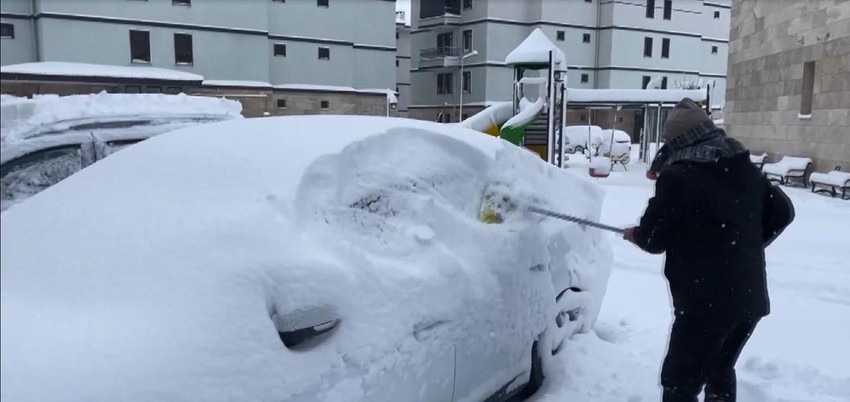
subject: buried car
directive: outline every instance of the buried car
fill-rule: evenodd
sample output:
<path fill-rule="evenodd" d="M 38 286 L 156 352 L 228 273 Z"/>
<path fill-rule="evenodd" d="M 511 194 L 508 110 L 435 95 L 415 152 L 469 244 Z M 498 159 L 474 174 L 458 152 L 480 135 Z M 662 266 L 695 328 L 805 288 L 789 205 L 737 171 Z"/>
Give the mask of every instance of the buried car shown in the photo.
<path fill-rule="evenodd" d="M 529 214 L 523 206 L 538 205 L 597 220 L 603 194 L 595 184 L 550 166 L 531 153 L 498 139 L 462 128 L 412 120 L 374 117 L 298 116 L 239 120 L 182 129 L 149 139 L 85 169 L 4 213 L 2 221 L 0 297 L 2 312 L 2 399 L 19 401 L 110 400 L 155 401 L 207 400 L 349 401 L 495 401 L 534 391 L 543 381 L 553 357 L 573 333 L 591 330 L 601 305 L 612 260 L 607 235 L 593 229 Z M 498 223 L 482 222 L 482 209 L 499 216 Z"/>
<path fill-rule="evenodd" d="M 238 102 L 215 98 L 181 95 L 141 94 L 112 94 L 103 93 L 92 95 L 75 95 L 69 96 L 41 95 L 32 99 L 3 96 L 0 117 L 0 131 L 2 142 L 2 156 L 0 160 L 0 210 L 5 210 L 113 153 L 138 142 L 159 134 L 198 124 L 241 118 L 241 106 Z"/>

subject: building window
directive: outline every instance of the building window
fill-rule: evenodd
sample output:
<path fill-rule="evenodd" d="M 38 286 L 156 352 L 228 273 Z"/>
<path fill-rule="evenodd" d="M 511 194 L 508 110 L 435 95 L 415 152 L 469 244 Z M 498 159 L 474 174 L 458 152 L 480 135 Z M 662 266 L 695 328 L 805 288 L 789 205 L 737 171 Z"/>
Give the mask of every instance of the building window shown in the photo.
<path fill-rule="evenodd" d="M 585 113 L 581 113 L 580 116 L 580 121 L 584 122 L 587 121 L 587 115 Z"/>
<path fill-rule="evenodd" d="M 191 6 L 191 0 L 172 0 L 172 4 L 174 5 L 185 6 Z"/>
<path fill-rule="evenodd" d="M 157 94 L 162 93 L 162 90 L 160 86 L 147 86 L 146 91 L 148 93 L 152 93 Z"/>
<path fill-rule="evenodd" d="M 556 39 L 559 41 L 565 41 L 565 31 L 557 31 L 556 35 Z"/>
<path fill-rule="evenodd" d="M 150 42 L 150 33 L 147 31 L 130 30 L 129 33 L 130 37 L 131 57 L 131 62 L 138 63 L 151 63 Z"/>
<path fill-rule="evenodd" d="M 471 72 L 466 70 L 463 74 L 463 92 L 467 94 L 471 93 Z"/>
<path fill-rule="evenodd" d="M 437 76 L 437 84 L 438 94 L 453 94 L 452 86 L 453 78 L 453 73 L 438 73 Z"/>
<path fill-rule="evenodd" d="M 320 103 L 321 110 L 322 109 L 329 109 L 329 101 L 327 100 L 322 100 Z"/>
<path fill-rule="evenodd" d="M 718 54 L 718 46 L 712 46 L 711 50 L 711 54 L 715 55 Z"/>
<path fill-rule="evenodd" d="M 590 43 L 591 41 L 591 34 L 589 33 L 584 33 L 583 36 L 583 43 Z"/>
<path fill-rule="evenodd" d="M 285 3 L 285 0 L 272 0 L 273 2 L 284 3 Z"/>
<path fill-rule="evenodd" d="M 437 47 L 442 49 L 445 48 L 449 48 L 453 47 L 453 34 L 449 32 L 450 33 L 443 33 L 437 35 Z"/>
<path fill-rule="evenodd" d="M 473 7 L 473 0 L 463 0 L 463 9 L 465 10 L 474 8 Z"/>
<path fill-rule="evenodd" d="M 284 109 L 287 107 L 287 103 L 286 99 L 277 99 L 276 103 L 278 109 Z"/>
<path fill-rule="evenodd" d="M 175 62 L 177 64 L 189 65 L 193 64 L 193 40 L 191 34 L 179 33 L 174 33 Z"/>
<path fill-rule="evenodd" d="M 318 50 L 318 59 L 323 60 L 329 60 L 330 58 L 330 49 L 326 47 L 319 47 Z"/>
<path fill-rule="evenodd" d="M 653 38 L 649 37 L 645 37 L 644 42 L 644 57 L 652 57 Z"/>
<path fill-rule="evenodd" d="M 443 123 L 451 123 L 452 121 L 452 117 L 451 113 L 445 113 L 440 116 L 440 122 Z"/>
<path fill-rule="evenodd" d="M 329 7 L 329 0 L 317 0 L 317 6 L 320 7 Z"/>
<path fill-rule="evenodd" d="M 662 40 L 662 44 L 661 57 L 667 59 L 665 58 L 669 58 L 670 48 L 670 39 L 668 38 L 663 38 Z"/>
<path fill-rule="evenodd" d="M 395 60 L 395 63 L 396 67 L 399 67 L 400 63 L 399 64 L 399 60 Z"/>
<path fill-rule="evenodd" d="M 589 81 L 589 74 L 585 73 L 582 73 L 581 76 L 581 83 L 588 83 Z"/>
<path fill-rule="evenodd" d="M 5 39 L 14 39 L 14 25 L 10 23 L 3 23 L 1 24 L 0 25 L 0 38 Z"/>
<path fill-rule="evenodd" d="M 395 38 L 398 39 L 399 39 L 399 34 L 397 31 L 395 34 Z"/>
<path fill-rule="evenodd" d="M 465 30 L 464 29 L 462 38 L 463 42 L 463 49 L 464 51 L 468 51 L 472 50 L 473 44 L 473 34 L 472 30 Z"/>
<path fill-rule="evenodd" d="M 464 120 L 468 119 L 469 115 L 468 113 L 463 113 L 462 116 L 462 120 Z"/>
<path fill-rule="evenodd" d="M 287 49 L 286 44 L 279 44 L 279 43 L 273 45 L 273 55 L 275 56 L 282 57 L 286 57 L 287 53 Z"/>
<path fill-rule="evenodd" d="M 803 69 L 802 92 L 800 111 L 800 115 L 808 117 L 812 114 L 814 89 L 815 71 L 815 61 L 804 63 Z"/>
<path fill-rule="evenodd" d="M 714 19 L 719 19 L 720 17 L 720 11 L 714 11 Z"/>
<path fill-rule="evenodd" d="M 654 18 L 655 6 L 655 0 L 647 0 L 646 3 L 646 18 Z"/>
<path fill-rule="evenodd" d="M 180 87 L 167 87 L 166 89 L 166 93 L 169 94 L 176 95 L 181 93 L 182 92 L 182 88 Z"/>
<path fill-rule="evenodd" d="M 127 85 L 126 87 L 125 85 L 124 92 L 127 93 L 141 93 L 141 87 L 137 85 Z"/>
<path fill-rule="evenodd" d="M 643 89 L 647 89 L 648 85 L 651 80 L 651 77 L 649 76 L 643 76 L 642 79 L 642 84 L 641 88 Z"/>
<path fill-rule="evenodd" d="M 665 75 L 662 79 L 661 85 L 661 89 L 667 89 L 668 78 Z"/>
<path fill-rule="evenodd" d="M 592 3 L 592 0 L 585 0 L 586 3 Z"/>
<path fill-rule="evenodd" d="M 671 20 L 672 14 L 672 0 L 665 0 L 664 2 L 664 6 L 663 10 L 664 14 L 663 19 L 666 20 Z"/>

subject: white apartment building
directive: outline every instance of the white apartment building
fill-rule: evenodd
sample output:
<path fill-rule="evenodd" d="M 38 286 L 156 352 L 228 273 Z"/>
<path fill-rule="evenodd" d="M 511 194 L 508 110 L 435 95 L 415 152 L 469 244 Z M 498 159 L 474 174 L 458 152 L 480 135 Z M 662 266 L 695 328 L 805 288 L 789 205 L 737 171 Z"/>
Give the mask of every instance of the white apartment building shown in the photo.
<path fill-rule="evenodd" d="M 396 86 L 395 74 L 396 46 L 394 35 L 395 0 L 31 0 L 3 0 L 0 4 L 0 19 L 3 35 L 0 57 L 1 65 L 48 61 L 120 66 L 147 66 L 164 68 L 201 75 L 206 80 L 240 82 L 265 82 L 271 86 L 298 85 L 302 93 L 316 87 L 391 90 Z"/>
<path fill-rule="evenodd" d="M 410 117 L 435 120 L 442 110 L 444 121 L 457 121 L 465 116 L 457 116 L 458 105 L 463 91 L 464 115 L 471 115 L 489 102 L 511 100 L 512 70 L 505 66 L 504 57 L 536 28 L 540 28 L 566 53 L 568 66 L 568 86 L 574 88 L 603 88 L 636 89 L 645 87 L 650 80 L 658 77 L 662 88 L 690 87 L 712 85 L 711 105 L 722 105 L 724 100 L 731 0 L 445 0 L 411 0 L 411 83 L 413 96 L 410 107 Z"/>

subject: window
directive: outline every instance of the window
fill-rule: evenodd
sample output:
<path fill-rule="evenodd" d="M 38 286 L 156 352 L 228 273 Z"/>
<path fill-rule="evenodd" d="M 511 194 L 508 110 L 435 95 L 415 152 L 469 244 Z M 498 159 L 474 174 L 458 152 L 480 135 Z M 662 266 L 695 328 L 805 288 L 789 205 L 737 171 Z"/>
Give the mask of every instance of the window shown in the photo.
<path fill-rule="evenodd" d="M 286 57 L 287 53 L 287 49 L 286 44 L 274 44 L 273 47 L 273 55 L 276 56 L 282 57 Z"/>
<path fill-rule="evenodd" d="M 286 99 L 277 99 L 276 103 L 278 109 L 284 109 L 287 107 L 287 103 Z"/>
<path fill-rule="evenodd" d="M 172 4 L 174 5 L 185 6 L 191 6 L 191 0 L 172 0 Z"/>
<path fill-rule="evenodd" d="M 396 67 L 399 67 L 399 60 L 395 60 L 395 63 Z"/>
<path fill-rule="evenodd" d="M 23 196 L 30 196 L 61 181 L 82 169 L 84 157 L 80 145 L 75 145 L 51 148 L 31 153 L 3 164 L 3 175 L 0 181 L 0 188 L 2 188 L 2 201 L 6 201 Z"/>
<path fill-rule="evenodd" d="M 330 49 L 326 47 L 319 47 L 318 50 L 318 59 L 323 60 L 329 60 L 330 58 Z"/>
<path fill-rule="evenodd" d="M 645 37 L 644 42 L 644 57 L 652 57 L 652 55 L 653 39 L 650 37 Z"/>
<path fill-rule="evenodd" d="M 327 100 L 322 100 L 320 103 L 321 110 L 322 109 L 329 109 L 329 101 Z"/>
<path fill-rule="evenodd" d="M 651 81 L 651 77 L 649 76 L 643 76 L 642 79 L 642 84 L 641 88 L 643 89 L 647 89 L 647 87 L 650 81 Z"/>
<path fill-rule="evenodd" d="M 471 93 L 471 72 L 466 70 L 463 74 L 463 88 L 462 88 L 464 93 Z"/>
<path fill-rule="evenodd" d="M 464 30 L 462 39 L 463 41 L 463 49 L 464 51 L 468 51 L 472 50 L 473 44 L 473 36 L 472 30 Z"/>
<path fill-rule="evenodd" d="M 193 64 L 193 46 L 192 35 L 183 33 L 174 33 L 175 63 L 189 65 Z"/>
<path fill-rule="evenodd" d="M 395 34 L 395 38 L 398 39 L 399 39 L 399 34 L 397 31 Z"/>
<path fill-rule="evenodd" d="M 445 123 L 451 123 L 452 121 L 452 117 L 451 113 L 445 113 L 440 116 L 440 122 Z"/>
<path fill-rule="evenodd" d="M 0 38 L 5 39 L 14 39 L 14 25 L 10 23 L 3 23 L 1 24 L 0 25 Z"/>
<path fill-rule="evenodd" d="M 714 19 L 719 19 L 720 17 L 720 11 L 714 11 Z"/>
<path fill-rule="evenodd" d="M 591 41 L 591 34 L 589 33 L 584 33 L 583 36 L 583 43 L 590 43 Z"/>
<path fill-rule="evenodd" d="M 166 92 L 168 94 L 176 95 L 181 93 L 182 92 L 182 88 L 180 87 L 167 87 Z"/>
<path fill-rule="evenodd" d="M 162 90 L 160 86 L 147 86 L 146 91 L 147 93 L 151 93 L 155 94 L 162 93 Z"/>
<path fill-rule="evenodd" d="M 712 46 L 711 50 L 711 54 L 714 55 L 718 54 L 718 46 Z"/>
<path fill-rule="evenodd" d="M 655 6 L 655 0 L 647 0 L 646 3 L 646 18 L 654 18 Z"/>
<path fill-rule="evenodd" d="M 557 31 L 556 36 L 557 40 L 560 41 L 565 41 L 565 31 Z"/>
<path fill-rule="evenodd" d="M 465 10 L 474 8 L 473 7 L 473 0 L 463 0 L 463 9 Z"/>
<path fill-rule="evenodd" d="M 437 47 L 442 49 L 443 48 L 449 48 L 453 46 L 453 34 L 451 33 L 443 33 L 437 35 Z"/>
<path fill-rule="evenodd" d="M 146 31 L 129 30 L 130 37 L 131 57 L 131 62 L 138 63 L 151 63 L 150 46 L 150 33 Z"/>
<path fill-rule="evenodd" d="M 320 7 L 329 7 L 329 0 L 317 0 L 317 6 Z"/>
<path fill-rule="evenodd" d="M 582 73 L 581 76 L 581 83 L 588 83 L 589 81 L 589 74 L 585 73 Z"/>
<path fill-rule="evenodd" d="M 661 85 L 661 89 L 667 89 L 667 86 L 668 80 L 666 76 L 665 75 L 662 79 Z"/>
<path fill-rule="evenodd" d="M 452 94 L 453 92 L 452 88 L 453 78 L 453 73 L 438 73 L 437 76 L 437 88 L 439 94 Z"/>
<path fill-rule="evenodd" d="M 141 87 L 137 85 L 127 85 L 126 87 L 125 85 L 124 92 L 127 93 L 141 93 Z"/>
<path fill-rule="evenodd" d="M 592 0 L 585 0 L 586 3 L 592 3 Z"/>
<path fill-rule="evenodd" d="M 284 3 L 285 3 L 285 0 L 272 0 L 273 2 Z"/>
<path fill-rule="evenodd" d="M 468 119 L 469 116 L 468 113 L 463 113 L 462 116 L 462 120 L 464 120 Z"/>
<path fill-rule="evenodd" d="M 804 63 L 803 69 L 802 92 L 800 111 L 800 116 L 809 116 L 812 114 L 813 104 L 814 84 L 815 76 L 815 61 Z"/>
<path fill-rule="evenodd" d="M 666 20 L 671 20 L 672 14 L 672 0 L 666 0 L 664 1 L 664 5 L 663 12 L 664 12 L 663 19 Z"/>
<path fill-rule="evenodd" d="M 670 48 L 670 39 L 668 38 L 663 38 L 662 40 L 662 44 L 661 57 L 667 59 L 665 58 L 669 58 Z"/>

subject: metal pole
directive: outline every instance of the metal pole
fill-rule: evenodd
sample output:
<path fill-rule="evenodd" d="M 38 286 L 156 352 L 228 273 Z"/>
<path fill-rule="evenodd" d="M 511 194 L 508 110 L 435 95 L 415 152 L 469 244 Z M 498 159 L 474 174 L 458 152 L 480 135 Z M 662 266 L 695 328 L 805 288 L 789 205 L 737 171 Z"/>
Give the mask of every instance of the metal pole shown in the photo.
<path fill-rule="evenodd" d="M 461 55 L 460 78 L 460 98 L 459 103 L 458 122 L 462 121 L 463 102 L 464 84 L 464 67 L 465 55 Z"/>
<path fill-rule="evenodd" d="M 553 51 L 549 50 L 549 67 L 547 84 L 548 108 L 548 145 L 547 149 L 548 157 L 548 162 L 554 164 L 554 151 L 555 146 L 554 135 L 554 120 L 555 116 L 554 101 L 554 70 Z"/>
<path fill-rule="evenodd" d="M 661 121 L 662 111 L 662 103 L 658 104 L 657 120 L 656 124 L 655 145 L 655 155 L 660 148 L 661 137 L 662 125 Z"/>
<path fill-rule="evenodd" d="M 539 214 L 563 220 L 580 224 L 621 234 L 626 231 L 624 229 L 611 226 L 576 217 L 569 215 L 556 212 L 532 206 L 527 209 L 533 213 Z"/>
<path fill-rule="evenodd" d="M 564 167 L 566 165 L 564 160 L 565 156 L 565 128 L 567 117 L 567 89 L 568 79 L 564 73 L 564 79 L 562 83 L 561 90 L 561 110 L 560 133 L 559 143 L 560 161 L 560 167 Z"/>

